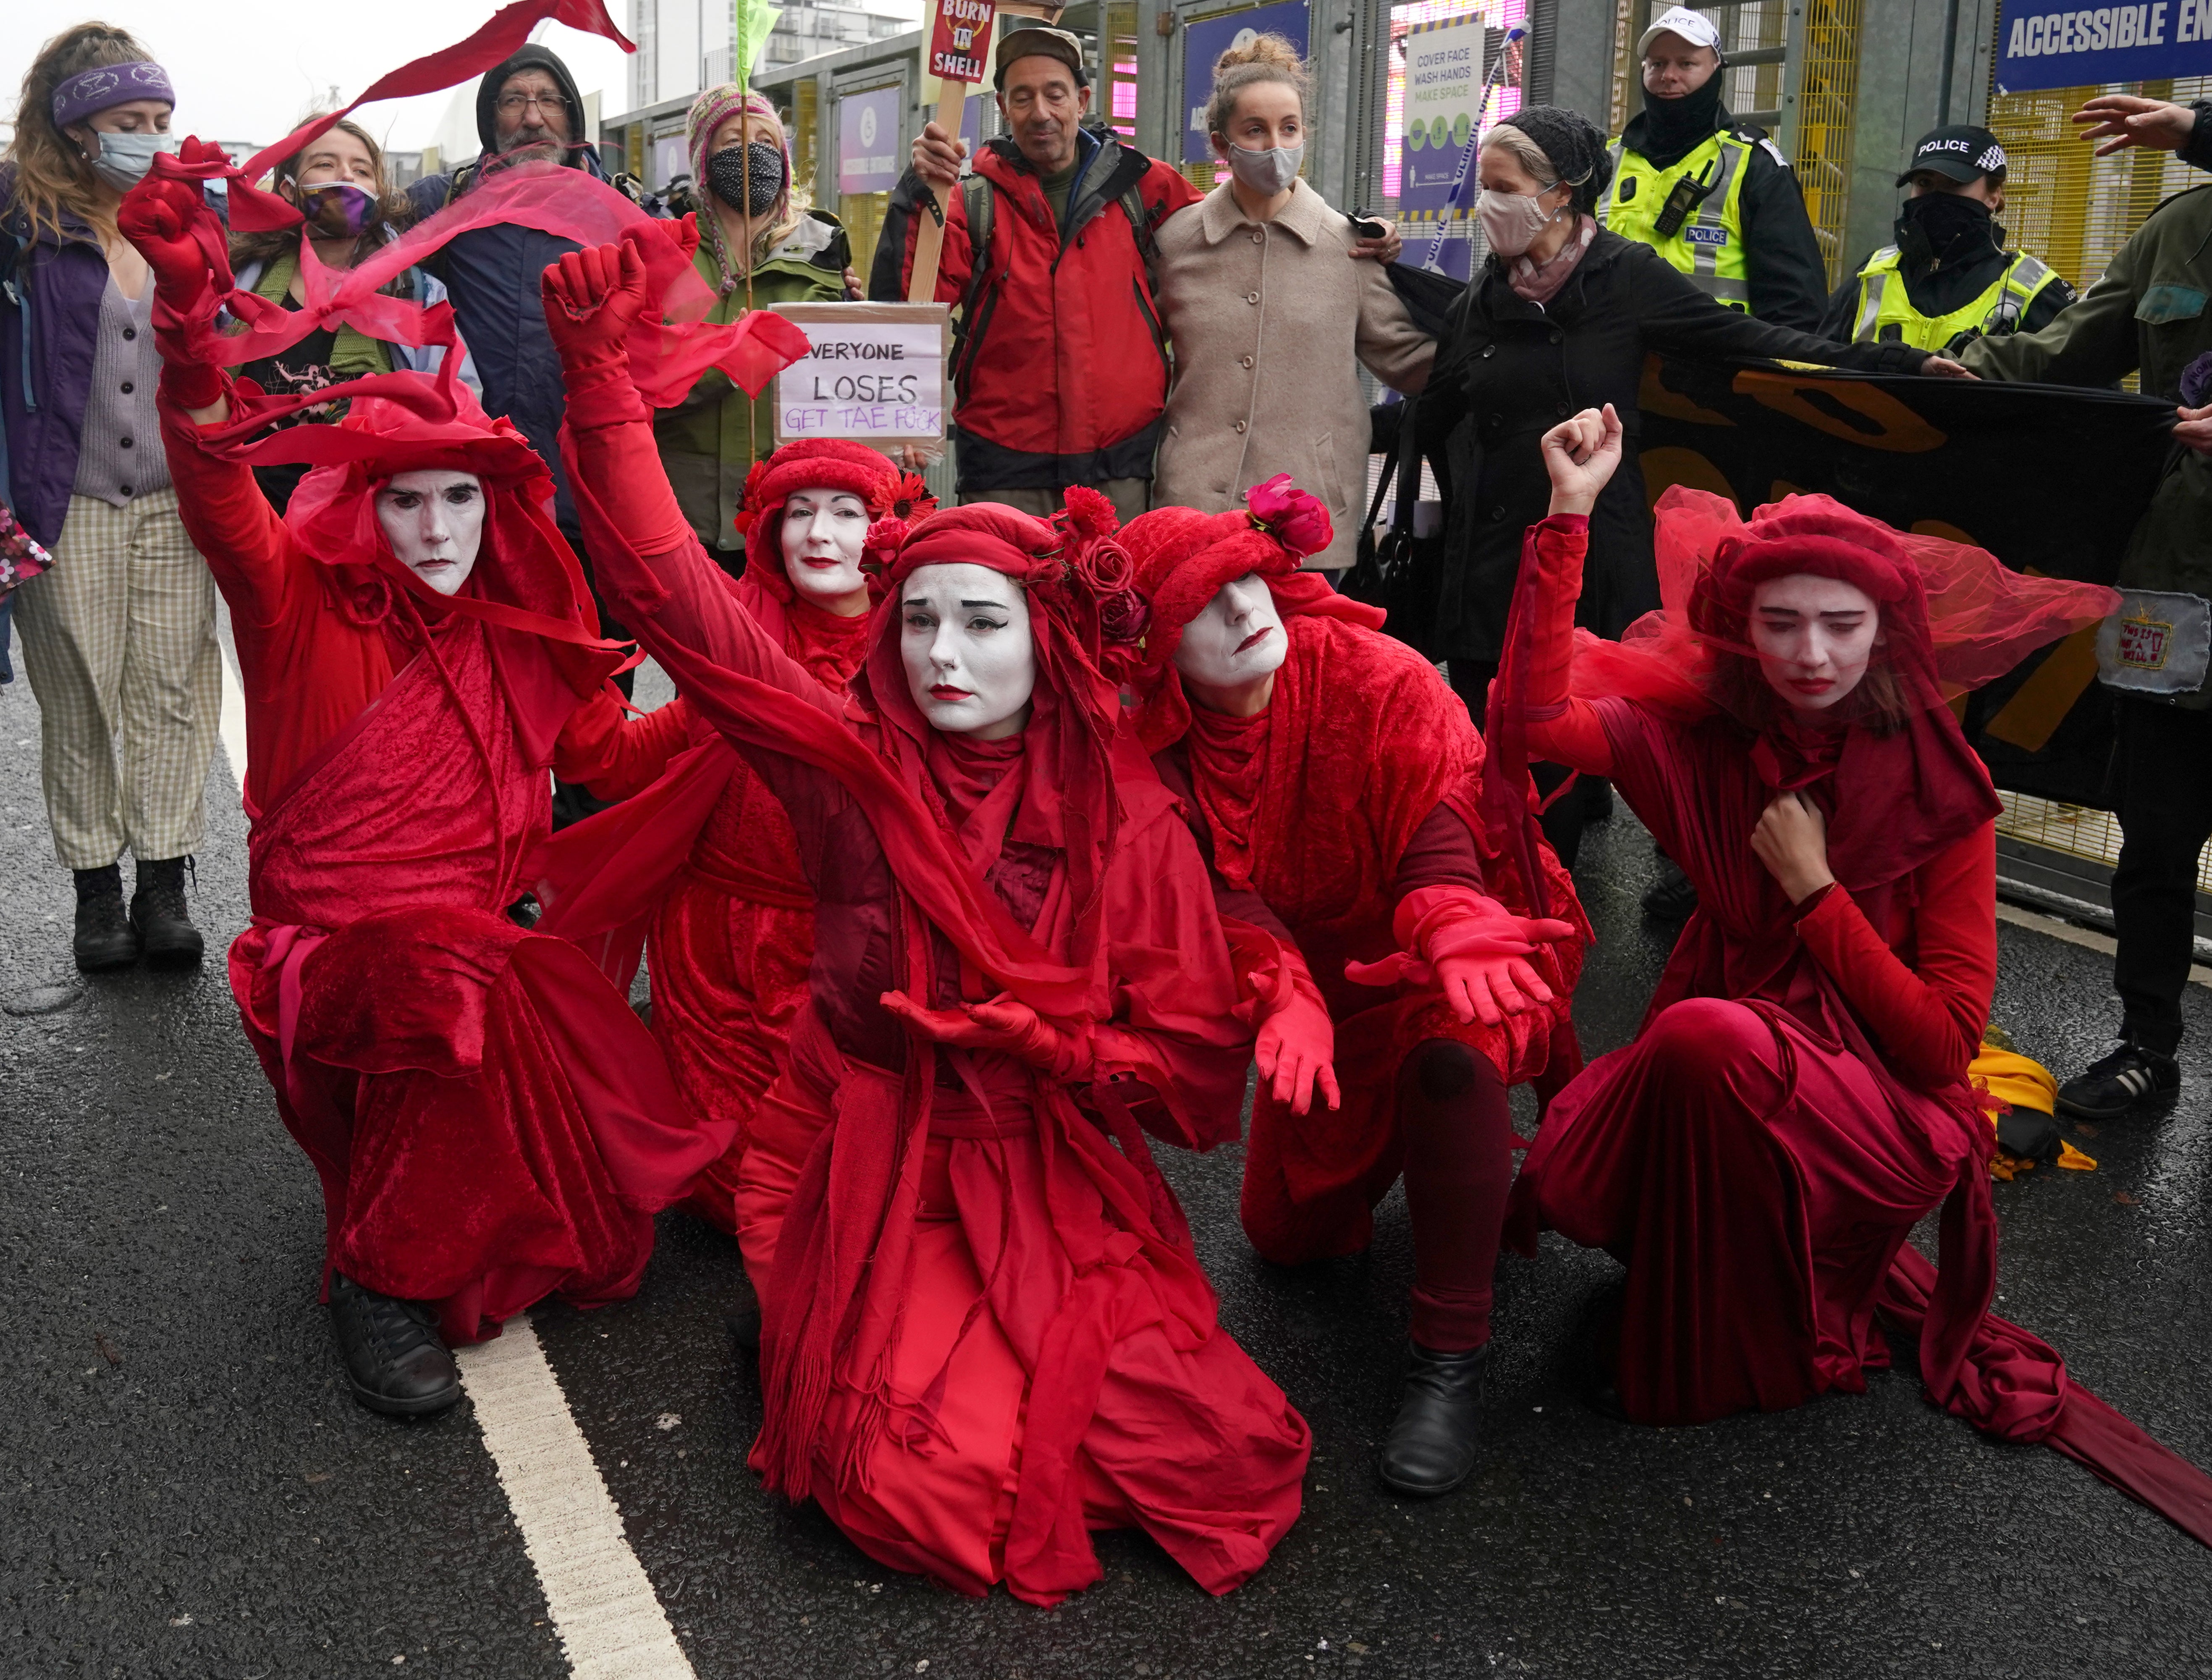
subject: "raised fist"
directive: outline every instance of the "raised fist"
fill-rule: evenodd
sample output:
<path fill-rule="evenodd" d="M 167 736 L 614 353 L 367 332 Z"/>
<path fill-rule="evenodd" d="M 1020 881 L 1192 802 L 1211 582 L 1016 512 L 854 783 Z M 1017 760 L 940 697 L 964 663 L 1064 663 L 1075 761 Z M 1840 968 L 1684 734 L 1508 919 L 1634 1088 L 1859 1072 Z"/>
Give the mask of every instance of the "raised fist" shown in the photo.
<path fill-rule="evenodd" d="M 198 183 L 147 175 L 125 195 L 118 213 L 118 229 L 145 258 L 154 275 L 159 296 L 180 314 L 189 314 L 200 300 L 216 289 L 216 276 L 202 233 L 204 226 L 220 237 L 220 229 Z"/>
<path fill-rule="evenodd" d="M 565 362 L 594 362 L 624 348 L 630 331 L 645 310 L 648 289 L 646 268 L 635 242 L 628 240 L 566 253 L 542 276 L 541 287 L 550 332 Z"/>

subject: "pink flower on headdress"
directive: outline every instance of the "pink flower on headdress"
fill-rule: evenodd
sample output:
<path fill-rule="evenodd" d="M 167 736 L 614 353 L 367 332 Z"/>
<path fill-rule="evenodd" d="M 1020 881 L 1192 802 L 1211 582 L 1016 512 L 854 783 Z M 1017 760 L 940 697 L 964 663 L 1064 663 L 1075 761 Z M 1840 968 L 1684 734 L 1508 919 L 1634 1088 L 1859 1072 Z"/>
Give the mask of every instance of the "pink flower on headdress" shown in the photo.
<path fill-rule="evenodd" d="M 878 519 L 871 523 L 863 542 L 862 569 L 871 571 L 887 571 L 908 535 L 909 528 L 907 520 L 894 515 Z"/>
<path fill-rule="evenodd" d="M 1296 486 L 1288 473 L 1280 473 L 1246 491 L 1247 508 L 1253 520 L 1291 554 L 1301 558 L 1328 549 L 1334 538 L 1333 521 L 1327 508 L 1318 498 Z"/>

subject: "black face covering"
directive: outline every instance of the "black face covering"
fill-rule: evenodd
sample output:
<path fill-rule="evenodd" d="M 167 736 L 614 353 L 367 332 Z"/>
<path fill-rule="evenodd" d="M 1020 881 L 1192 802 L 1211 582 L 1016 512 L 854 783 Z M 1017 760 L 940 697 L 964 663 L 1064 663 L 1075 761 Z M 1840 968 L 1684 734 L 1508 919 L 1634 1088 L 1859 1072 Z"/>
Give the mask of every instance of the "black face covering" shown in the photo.
<path fill-rule="evenodd" d="M 785 188 L 785 161 L 781 149 L 768 142 L 755 139 L 742 149 L 732 145 L 711 155 L 707 161 L 708 184 L 715 197 L 732 208 L 742 208 L 754 219 L 767 216 Z"/>
<path fill-rule="evenodd" d="M 1900 253 L 1911 266 L 1959 266 L 1997 250 L 1992 212 L 1987 204 L 1962 194 L 1929 193 L 1906 200 L 1896 224 Z"/>
<path fill-rule="evenodd" d="M 1668 167 L 1720 130 L 1719 111 L 1725 70 L 1717 68 L 1703 86 L 1690 94 L 1675 99 L 1662 99 L 1645 91 L 1642 151 L 1648 161 L 1658 168 Z"/>

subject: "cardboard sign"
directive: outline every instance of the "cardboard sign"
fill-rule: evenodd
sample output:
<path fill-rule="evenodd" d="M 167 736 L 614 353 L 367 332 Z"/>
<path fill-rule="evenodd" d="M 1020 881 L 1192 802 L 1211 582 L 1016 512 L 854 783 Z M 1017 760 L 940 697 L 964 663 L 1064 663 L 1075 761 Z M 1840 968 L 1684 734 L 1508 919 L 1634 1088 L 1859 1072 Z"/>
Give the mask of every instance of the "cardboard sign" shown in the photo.
<path fill-rule="evenodd" d="M 943 440 L 950 403 L 948 382 L 950 307 L 938 303 L 797 302 L 772 305 L 775 312 L 802 327 L 811 342 L 809 352 L 776 375 L 774 433 L 779 443 L 810 437 L 845 438 L 876 445 Z"/>
<path fill-rule="evenodd" d="M 986 80 L 990 74 L 987 57 L 995 7 L 994 0 L 938 0 L 927 68 L 928 74 L 946 82 L 975 82 Z"/>

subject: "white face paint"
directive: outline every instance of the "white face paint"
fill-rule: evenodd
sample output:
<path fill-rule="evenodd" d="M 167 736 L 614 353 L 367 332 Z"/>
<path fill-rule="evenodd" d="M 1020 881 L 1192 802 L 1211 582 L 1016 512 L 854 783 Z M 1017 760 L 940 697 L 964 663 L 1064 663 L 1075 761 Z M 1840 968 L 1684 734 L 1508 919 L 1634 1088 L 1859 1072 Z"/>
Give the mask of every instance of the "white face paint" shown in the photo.
<path fill-rule="evenodd" d="M 1795 573 L 1756 585 L 1750 615 L 1750 636 L 1766 681 L 1789 704 L 1800 710 L 1815 711 L 1832 707 L 1852 692 L 1863 676 L 1879 634 L 1878 606 L 1863 590 L 1838 579 Z"/>
<path fill-rule="evenodd" d="M 453 470 L 430 469 L 398 473 L 374 493 L 376 514 L 396 557 L 423 579 L 435 593 L 451 597 L 465 585 L 477 557 L 485 511 L 483 489 L 477 476 Z"/>
<path fill-rule="evenodd" d="M 1212 689 L 1237 688 L 1263 679 L 1279 669 L 1287 655 L 1287 636 L 1270 590 L 1264 580 L 1256 572 L 1224 584 L 1205 607 L 1187 626 L 1173 658 L 1176 669 L 1187 679 Z"/>
<path fill-rule="evenodd" d="M 784 502 L 780 537 L 786 573 L 795 591 L 817 606 L 848 616 L 866 612 L 869 605 L 860 563 L 870 520 L 864 501 L 850 492 L 825 489 L 794 490 Z"/>
<path fill-rule="evenodd" d="M 1036 655 L 1024 590 L 1002 573 L 977 564 L 959 563 L 921 566 L 901 588 L 902 657 L 914 700 L 929 723 L 940 731 L 995 740 L 1016 733 L 1026 724 L 1036 679 Z"/>

